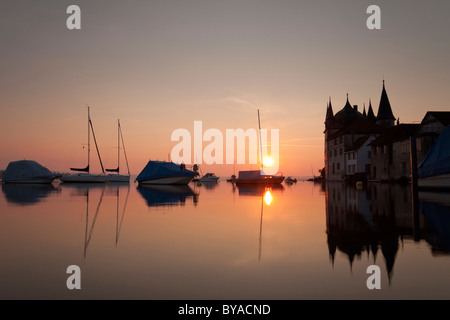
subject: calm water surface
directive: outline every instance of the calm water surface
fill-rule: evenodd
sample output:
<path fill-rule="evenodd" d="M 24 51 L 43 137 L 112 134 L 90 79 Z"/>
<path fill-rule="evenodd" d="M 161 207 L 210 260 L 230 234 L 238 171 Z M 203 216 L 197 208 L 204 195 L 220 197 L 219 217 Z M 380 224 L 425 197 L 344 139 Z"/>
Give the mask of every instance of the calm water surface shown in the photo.
<path fill-rule="evenodd" d="M 0 200 L 0 244 L 2 255 L 0 267 L 0 299 L 290 299 L 450 299 L 450 194 L 420 193 L 418 206 L 412 206 L 410 187 L 373 184 L 362 190 L 331 183 L 326 189 L 308 181 L 271 189 L 235 187 L 223 179 L 217 185 L 199 185 L 192 183 L 187 187 L 138 188 L 133 182 L 128 185 L 76 185 L 32 186 L 2 185 Z M 374 263 L 381 268 L 381 290 L 368 290 L 366 268 Z M 66 269 L 70 264 L 81 267 L 81 290 L 68 290 Z"/>

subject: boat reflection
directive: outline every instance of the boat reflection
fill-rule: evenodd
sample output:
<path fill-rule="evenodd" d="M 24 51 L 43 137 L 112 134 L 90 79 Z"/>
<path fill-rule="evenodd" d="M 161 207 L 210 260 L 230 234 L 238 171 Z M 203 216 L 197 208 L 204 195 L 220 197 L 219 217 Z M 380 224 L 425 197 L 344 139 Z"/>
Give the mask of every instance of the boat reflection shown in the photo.
<path fill-rule="evenodd" d="M 147 203 L 148 207 L 158 207 L 183 206 L 185 205 L 187 199 L 192 197 L 194 205 L 197 205 L 198 201 L 198 194 L 194 192 L 190 186 L 186 185 L 142 185 L 137 187 L 138 191 Z"/>
<path fill-rule="evenodd" d="M 8 203 L 12 204 L 23 205 L 21 206 L 29 205 L 33 205 L 38 203 L 42 201 L 49 196 L 52 192 L 58 192 L 57 186 L 52 184 L 2 184 L 2 190 Z"/>
<path fill-rule="evenodd" d="M 326 187 L 326 228 L 328 247 L 331 264 L 335 264 L 336 251 L 342 252 L 347 258 L 351 271 L 355 258 L 360 258 L 364 252 L 375 264 L 379 251 L 383 256 L 390 284 L 393 273 L 397 253 L 404 240 L 425 241 L 433 247 L 433 251 L 449 255 L 450 215 L 450 207 L 436 203 L 436 200 L 446 198 L 441 195 L 435 197 L 434 202 L 425 200 L 423 196 L 419 197 L 421 212 L 414 215 L 413 204 L 410 186 L 377 183 L 369 184 L 363 189 L 359 189 L 340 183 L 328 183 Z"/>
<path fill-rule="evenodd" d="M 271 194 L 276 193 L 282 193 L 284 190 L 284 186 L 280 184 L 274 185 L 269 186 L 271 187 L 267 187 L 263 185 L 259 185 L 255 184 L 256 185 L 237 185 L 239 196 L 263 196 L 265 195 L 267 190 L 271 190 Z"/>
<path fill-rule="evenodd" d="M 200 187 L 204 187 L 206 189 L 211 190 L 216 188 L 219 184 L 217 181 L 205 181 L 201 182 L 196 182 L 195 186 Z"/>
<path fill-rule="evenodd" d="M 427 241 L 431 246 L 432 255 L 448 255 L 450 251 L 450 192 L 419 192 L 420 211 L 424 217 L 427 229 L 426 236 Z"/>

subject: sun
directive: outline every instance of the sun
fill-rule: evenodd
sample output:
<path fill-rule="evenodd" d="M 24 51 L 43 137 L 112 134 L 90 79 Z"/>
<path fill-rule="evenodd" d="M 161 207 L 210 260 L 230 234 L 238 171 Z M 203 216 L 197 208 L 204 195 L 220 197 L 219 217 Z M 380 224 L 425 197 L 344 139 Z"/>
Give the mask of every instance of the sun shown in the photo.
<path fill-rule="evenodd" d="M 264 157 L 263 164 L 265 167 L 269 167 L 273 165 L 274 163 L 273 159 L 270 157 L 266 157 L 265 159 Z"/>

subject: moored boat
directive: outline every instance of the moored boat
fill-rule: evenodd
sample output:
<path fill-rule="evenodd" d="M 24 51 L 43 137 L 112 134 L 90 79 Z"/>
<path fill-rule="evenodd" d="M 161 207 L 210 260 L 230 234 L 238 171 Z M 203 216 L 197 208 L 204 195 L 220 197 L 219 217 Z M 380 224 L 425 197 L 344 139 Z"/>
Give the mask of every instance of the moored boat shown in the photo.
<path fill-rule="evenodd" d="M 29 160 L 21 160 L 15 161 L 9 163 L 6 169 L 3 174 L 3 178 L 2 179 L 3 183 L 30 184 L 50 184 L 57 176 L 48 169 L 35 161 Z"/>
<path fill-rule="evenodd" d="M 61 181 L 68 183 L 102 183 L 107 182 L 105 172 L 96 140 L 92 123 L 90 116 L 90 110 L 88 106 L 88 163 L 86 168 L 71 168 L 70 167 L 71 171 L 80 172 L 72 175 L 65 175 L 60 178 Z M 91 129 L 94 140 L 98 156 L 102 170 L 102 174 L 90 174 L 90 135 Z"/>
<path fill-rule="evenodd" d="M 284 176 L 270 175 L 265 175 L 261 173 L 261 170 L 251 170 L 249 171 L 239 171 L 239 175 L 237 179 L 236 180 L 236 184 L 260 184 L 267 185 L 276 184 L 280 184 L 284 181 L 285 177 Z"/>
<path fill-rule="evenodd" d="M 198 181 L 203 182 L 218 182 L 219 178 L 213 173 L 206 173 L 205 175 L 201 177 Z"/>
<path fill-rule="evenodd" d="M 196 174 L 196 172 L 187 169 L 183 163 L 179 165 L 172 162 L 158 161 L 149 161 L 145 168 L 141 172 L 137 177 L 136 180 L 140 185 L 163 185 L 167 184 L 182 185 L 187 185 L 193 179 Z"/>
<path fill-rule="evenodd" d="M 450 189 L 450 126 L 446 126 L 441 133 L 436 141 L 428 152 L 418 168 L 418 187 L 421 188 Z"/>

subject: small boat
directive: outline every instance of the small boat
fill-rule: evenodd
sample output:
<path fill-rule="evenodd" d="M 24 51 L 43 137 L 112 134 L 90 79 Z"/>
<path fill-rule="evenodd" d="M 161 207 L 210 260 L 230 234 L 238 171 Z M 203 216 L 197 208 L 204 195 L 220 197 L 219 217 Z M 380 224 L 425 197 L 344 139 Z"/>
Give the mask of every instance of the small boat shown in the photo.
<path fill-rule="evenodd" d="M 450 189 L 450 126 L 446 126 L 441 133 L 436 141 L 430 149 L 421 163 L 418 168 L 418 188 Z"/>
<path fill-rule="evenodd" d="M 105 172 L 96 140 L 90 115 L 90 110 L 88 106 L 88 163 L 86 168 L 70 168 L 71 170 L 79 173 L 71 175 L 63 175 L 60 180 L 67 183 L 102 183 L 106 182 L 106 177 Z M 91 129 L 94 140 L 97 152 L 102 170 L 103 174 L 90 174 L 90 133 Z"/>
<path fill-rule="evenodd" d="M 289 176 L 289 178 L 288 176 L 285 180 L 286 183 L 291 184 L 296 183 L 297 181 L 297 179 L 295 178 L 293 178 Z"/>
<path fill-rule="evenodd" d="M 227 179 L 227 182 L 232 182 L 232 183 L 236 182 L 236 175 L 233 174 L 230 178 Z"/>
<path fill-rule="evenodd" d="M 193 171 L 186 169 L 185 164 L 176 164 L 172 162 L 160 161 L 149 161 L 145 168 L 141 172 L 137 177 L 135 181 L 136 181 L 141 185 L 162 185 L 166 184 L 175 185 L 186 185 L 190 183 L 197 173 Z"/>
<path fill-rule="evenodd" d="M 202 182 L 218 182 L 219 178 L 213 173 L 206 173 L 205 175 L 198 179 L 200 180 L 197 181 Z"/>
<path fill-rule="evenodd" d="M 110 182 L 129 182 L 130 178 L 130 172 L 126 153 L 123 136 L 122 133 L 120 124 L 120 120 L 118 118 L 118 151 L 117 164 L 117 168 L 115 169 L 106 169 L 107 172 L 116 172 L 116 174 L 109 174 L 106 176 L 106 180 Z M 122 141 L 122 144 L 128 172 L 128 175 L 120 174 L 120 141 Z"/>
<path fill-rule="evenodd" d="M 50 184 L 57 176 L 48 169 L 40 164 L 34 161 L 30 160 L 20 160 L 18 161 L 14 161 L 9 163 L 6 169 L 3 174 L 3 183 L 30 184 Z"/>
<path fill-rule="evenodd" d="M 285 177 L 284 176 L 272 175 L 266 175 L 262 174 L 260 170 L 252 170 L 248 171 L 239 171 L 239 175 L 237 179 L 236 180 L 236 184 L 261 184 L 265 185 L 280 184 L 284 181 Z"/>

